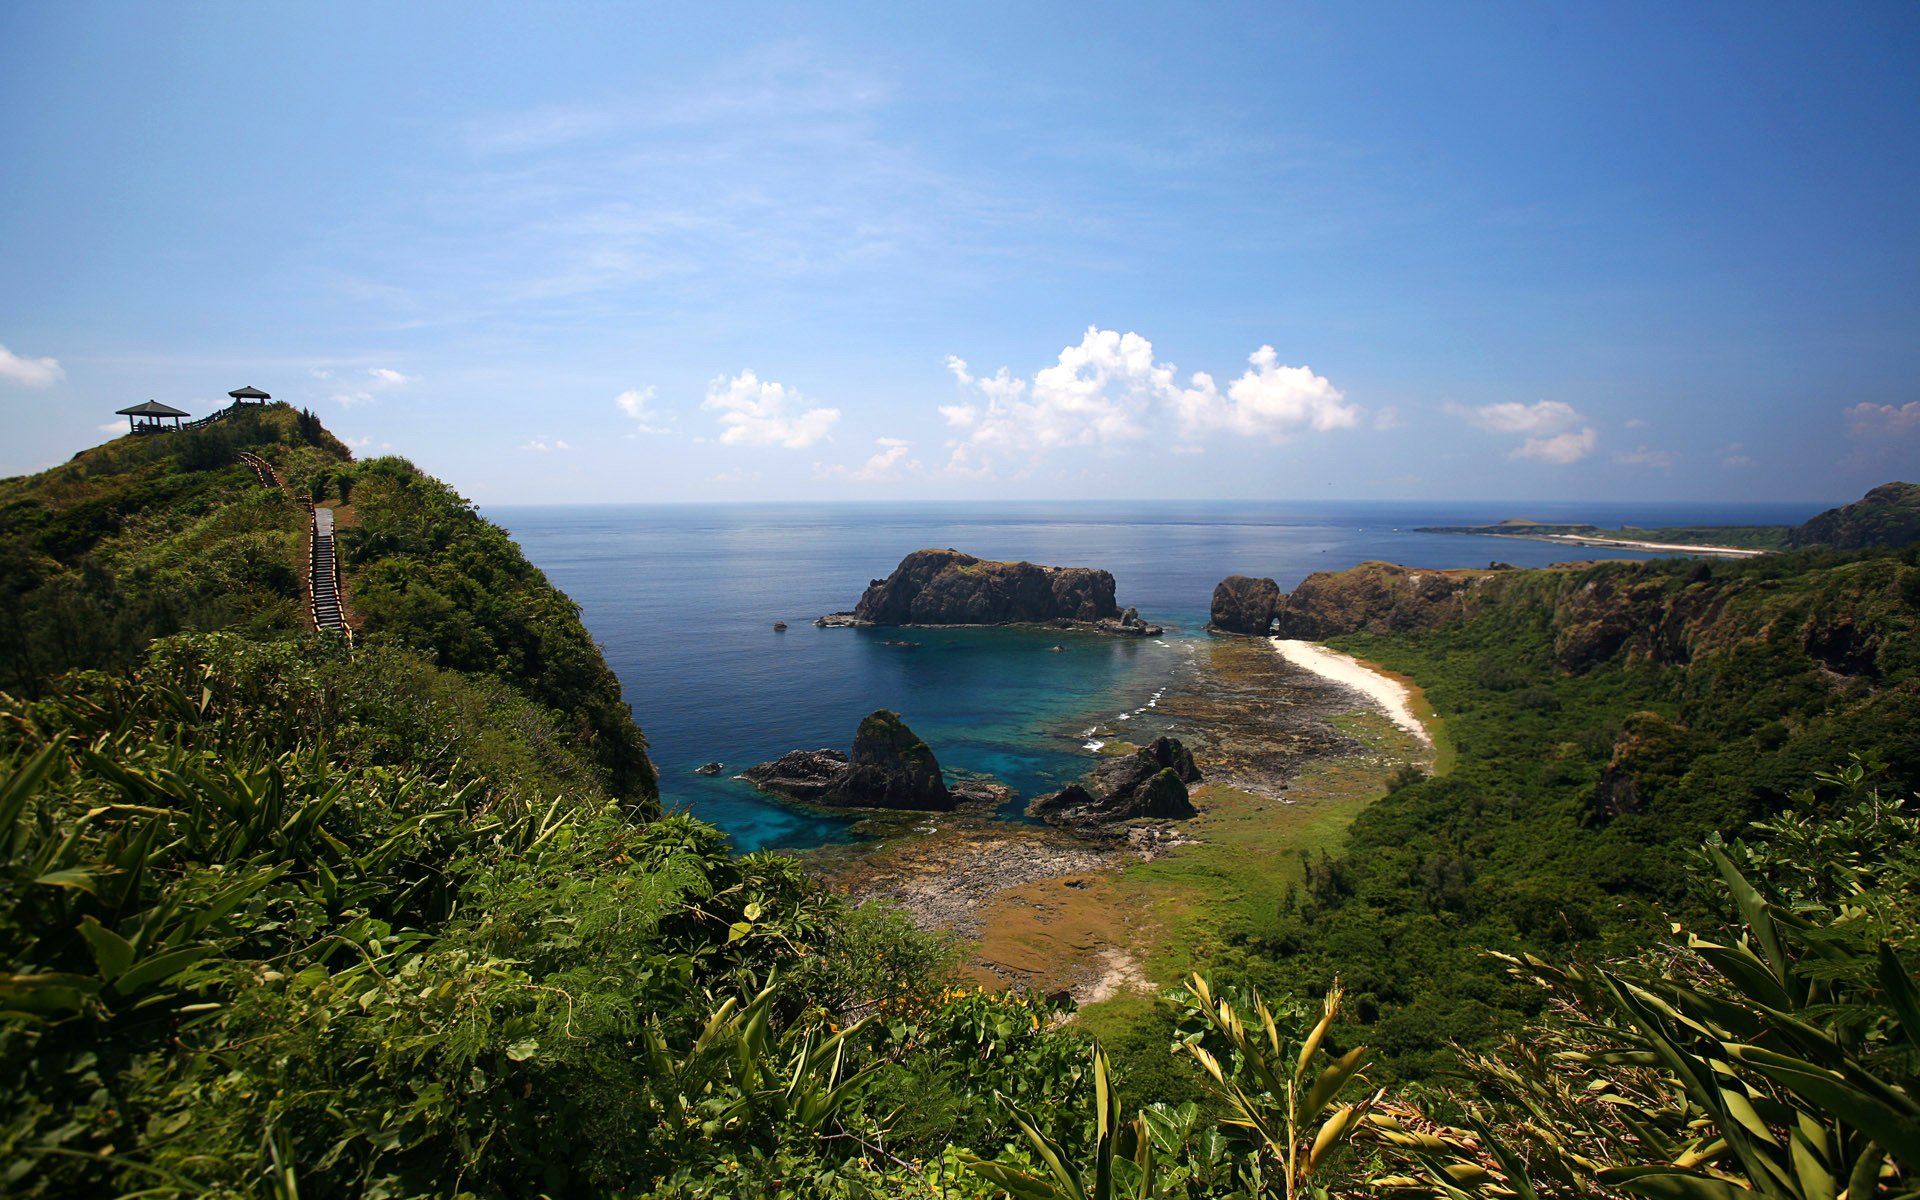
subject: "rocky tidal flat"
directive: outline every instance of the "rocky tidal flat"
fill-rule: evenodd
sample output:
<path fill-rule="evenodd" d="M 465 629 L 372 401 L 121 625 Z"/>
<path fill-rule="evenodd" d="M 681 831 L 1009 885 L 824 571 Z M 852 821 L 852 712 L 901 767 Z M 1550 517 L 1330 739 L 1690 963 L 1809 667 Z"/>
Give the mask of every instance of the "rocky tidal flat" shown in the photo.
<path fill-rule="evenodd" d="M 1145 981 L 1139 969 L 1141 925 L 1113 900 L 1114 874 L 1206 840 L 1206 815 L 1216 796 L 1248 795 L 1285 803 L 1293 779 L 1311 763 L 1362 753 L 1361 742 L 1336 728 L 1334 719 L 1358 707 L 1352 691 L 1287 663 L 1261 638 L 1216 638 L 1197 643 L 1193 664 L 1171 683 L 1152 710 L 1136 715 L 1124 731 L 1146 743 L 1161 735 L 1179 739 L 1204 779 L 1191 796 L 1203 820 L 1137 820 L 1064 829 L 1007 820 L 980 806 L 939 813 L 877 814 L 867 829 L 873 840 L 819 848 L 802 855 L 816 873 L 857 901 L 882 900 L 899 904 L 920 928 L 948 931 L 968 940 L 971 970 L 984 977 L 1044 990 L 1067 990 L 1084 1004 Z M 1108 743 L 1124 756 L 1146 747 Z M 1090 772 L 1104 760 L 1089 754 Z"/>

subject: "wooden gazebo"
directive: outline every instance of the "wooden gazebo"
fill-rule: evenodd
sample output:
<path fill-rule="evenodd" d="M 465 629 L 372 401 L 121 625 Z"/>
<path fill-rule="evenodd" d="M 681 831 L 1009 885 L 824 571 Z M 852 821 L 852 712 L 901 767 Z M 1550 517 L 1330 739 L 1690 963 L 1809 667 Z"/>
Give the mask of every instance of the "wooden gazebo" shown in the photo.
<path fill-rule="evenodd" d="M 255 404 L 264 404 L 271 399 L 271 394 L 248 385 L 227 393 L 236 404 L 250 403 Z"/>
<path fill-rule="evenodd" d="M 183 411 L 152 400 L 117 411 L 118 415 L 129 416 L 130 434 L 141 434 L 179 430 L 180 418 L 190 415 Z M 173 423 L 171 427 L 163 423 L 170 417 Z"/>

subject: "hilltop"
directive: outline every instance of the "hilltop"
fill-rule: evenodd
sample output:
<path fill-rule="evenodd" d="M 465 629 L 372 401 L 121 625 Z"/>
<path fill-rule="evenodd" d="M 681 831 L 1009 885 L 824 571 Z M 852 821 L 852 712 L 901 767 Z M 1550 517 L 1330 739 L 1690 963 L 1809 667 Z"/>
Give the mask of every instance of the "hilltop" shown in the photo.
<path fill-rule="evenodd" d="M 1861 500 L 1820 514 L 1788 533 L 1787 543 L 1797 548 L 1821 545 L 1844 549 L 1902 546 L 1920 540 L 1920 485 L 1895 481 L 1873 488 Z"/>
<path fill-rule="evenodd" d="M 545 580 L 501 530 L 480 518 L 468 502 L 400 457 L 360 461 L 312 415 L 278 404 L 237 406 L 221 421 L 192 431 L 118 437 L 45 472 L 0 481 L 0 690 L 36 697 L 61 672 L 78 669 L 124 672 L 142 661 L 156 637 L 219 631 L 259 643 L 298 642 L 310 624 L 301 599 L 306 501 L 335 509 L 346 596 L 365 646 L 518 698 L 541 712 L 555 742 L 584 757 L 609 789 L 639 805 L 652 805 L 657 787 L 643 738 L 571 601 Z M 292 496 L 266 486 L 238 456 L 255 453 L 275 468 Z"/>

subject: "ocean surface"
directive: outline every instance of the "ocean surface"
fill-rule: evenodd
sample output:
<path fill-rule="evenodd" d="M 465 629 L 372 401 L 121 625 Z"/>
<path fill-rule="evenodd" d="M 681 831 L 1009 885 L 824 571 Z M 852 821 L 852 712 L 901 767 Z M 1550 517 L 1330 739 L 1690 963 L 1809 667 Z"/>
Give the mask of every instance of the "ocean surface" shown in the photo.
<path fill-rule="evenodd" d="M 1089 768 L 1088 733 L 1097 721 L 1139 739 L 1153 734 L 1153 700 L 1197 654 L 1214 584 L 1229 574 L 1268 576 L 1289 591 L 1308 574 L 1378 559 L 1425 567 L 1484 566 L 1493 559 L 1528 567 L 1596 556 L 1549 543 L 1412 533 L 1416 525 L 1490 523 L 1516 515 L 1617 526 L 1799 523 L 1818 506 L 1700 504 L 1029 502 L 1000 504 L 712 504 L 488 507 L 484 515 L 505 527 L 552 582 L 572 597 L 623 685 L 660 771 L 663 800 L 723 827 L 741 850 L 807 847 L 851 839 L 852 819 L 781 804 L 731 776 L 743 768 L 799 748 L 849 748 L 858 720 L 878 706 L 898 710 L 949 771 L 988 773 L 1028 797 L 1059 787 Z M 822 613 L 851 609 L 870 580 L 885 577 L 909 551 L 949 546 L 984 558 L 1103 568 L 1115 574 L 1118 601 L 1168 629 L 1160 639 L 1122 639 L 1044 630 L 820 629 L 810 623 Z M 725 764 L 719 777 L 698 777 L 693 769 L 711 760 Z"/>

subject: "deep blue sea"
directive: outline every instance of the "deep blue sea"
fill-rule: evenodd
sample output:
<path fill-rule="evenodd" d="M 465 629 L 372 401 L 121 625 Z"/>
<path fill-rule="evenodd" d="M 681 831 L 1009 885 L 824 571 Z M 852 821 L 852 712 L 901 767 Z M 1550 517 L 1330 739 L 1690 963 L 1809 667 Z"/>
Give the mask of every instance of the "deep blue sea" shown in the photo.
<path fill-rule="evenodd" d="M 1124 712 L 1150 737 L 1153 698 L 1194 655 L 1215 583 L 1230 573 L 1269 576 L 1289 591 L 1309 573 L 1379 559 L 1426 567 L 1483 566 L 1493 558 L 1527 567 L 1594 555 L 1545 543 L 1410 532 L 1416 525 L 1489 523 L 1517 515 L 1618 526 L 1799 523 L 1819 509 L 1809 505 L 1452 503 L 1030 502 L 999 504 L 731 504 L 503 506 L 485 510 L 580 607 L 650 742 L 666 804 L 686 808 L 726 830 L 740 849 L 807 847 L 850 838 L 850 820 L 769 801 L 732 774 L 796 748 L 848 747 L 860 718 L 878 706 L 897 709 L 948 769 L 988 773 L 1029 797 L 1079 776 L 1091 763 L 1083 743 L 1093 722 L 1114 725 Z M 949 546 L 985 558 L 1104 568 L 1116 577 L 1118 602 L 1167 627 L 1165 639 L 1120 639 L 1034 630 L 818 629 L 814 617 L 851 608 L 870 580 L 885 577 L 909 551 Z M 719 777 L 695 776 L 692 769 L 709 760 L 726 765 Z"/>

